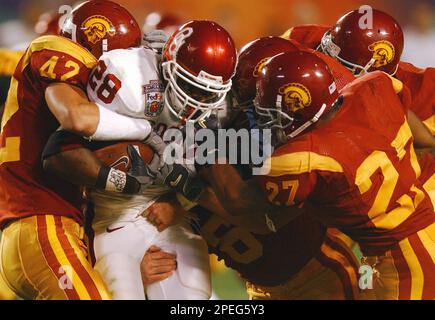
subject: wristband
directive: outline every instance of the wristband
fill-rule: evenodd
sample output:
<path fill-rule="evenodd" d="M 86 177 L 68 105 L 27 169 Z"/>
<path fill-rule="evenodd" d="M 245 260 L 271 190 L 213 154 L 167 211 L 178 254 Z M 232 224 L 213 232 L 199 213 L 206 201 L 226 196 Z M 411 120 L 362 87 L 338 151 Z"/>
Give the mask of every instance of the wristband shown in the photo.
<path fill-rule="evenodd" d="M 95 186 L 95 187 L 109 192 L 114 192 L 128 194 L 136 194 L 140 188 L 138 181 L 133 177 L 119 170 L 105 166 L 101 166 Z"/>

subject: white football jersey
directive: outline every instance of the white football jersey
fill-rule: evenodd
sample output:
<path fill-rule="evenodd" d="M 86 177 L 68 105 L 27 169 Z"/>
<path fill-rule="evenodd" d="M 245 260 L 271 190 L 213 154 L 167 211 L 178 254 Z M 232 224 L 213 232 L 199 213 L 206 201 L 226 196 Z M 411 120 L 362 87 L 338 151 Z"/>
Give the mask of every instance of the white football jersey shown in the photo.
<path fill-rule="evenodd" d="M 92 74 L 89 81 L 87 91 L 89 99 L 100 105 L 120 114 L 136 118 L 141 118 L 149 120 L 154 123 L 162 123 L 170 127 L 176 127 L 180 126 L 178 119 L 172 115 L 169 111 L 164 109 L 164 92 L 165 88 L 160 71 L 160 56 L 150 49 L 142 47 L 140 48 L 122 49 L 110 51 L 104 54 L 100 57 L 98 65 Z"/>
<path fill-rule="evenodd" d="M 159 57 L 152 50 L 144 48 L 132 48 L 128 49 L 113 50 L 102 55 L 99 60 L 98 65 L 92 74 L 89 81 L 87 91 L 89 99 L 107 108 L 120 114 L 136 118 L 143 118 L 153 120 L 153 110 L 155 115 L 162 110 L 164 85 L 160 80 L 159 69 Z"/>
<path fill-rule="evenodd" d="M 100 57 L 98 65 L 91 75 L 88 85 L 87 92 L 90 100 L 102 106 L 120 114 L 136 118 L 146 119 L 153 123 L 154 130 L 162 136 L 167 128 L 177 128 L 182 125 L 177 117 L 166 108 L 164 102 L 164 92 L 165 88 L 160 71 L 160 56 L 150 49 L 142 47 L 141 48 L 121 49 L 107 52 Z M 149 189 L 145 195 L 138 195 L 132 196 L 95 190 L 91 192 L 90 197 L 94 204 L 96 213 L 94 220 L 94 228 L 104 227 L 120 219 L 127 220 L 135 219 L 148 207 L 152 205 L 159 196 L 171 191 L 170 189 L 164 186 L 157 186 Z M 222 109 L 218 112 L 218 116 L 223 124 L 229 116 L 227 106 L 231 104 L 228 98 L 222 105 Z M 194 166 L 189 166 L 193 170 Z"/>
<path fill-rule="evenodd" d="M 178 121 L 168 113 L 163 112 L 164 107 L 163 98 L 164 86 L 161 80 L 159 68 L 159 56 L 153 51 L 144 47 L 109 51 L 100 57 L 98 65 L 92 74 L 88 84 L 87 92 L 90 100 L 95 102 L 102 106 L 120 114 L 132 117 L 146 119 L 156 123 L 162 122 L 168 127 L 177 125 Z M 96 215 L 94 219 L 94 228 L 99 230 L 116 221 L 129 221 L 137 219 L 144 210 L 153 204 L 158 197 L 170 191 L 166 186 L 157 186 L 148 189 L 147 194 L 133 196 L 94 190 L 90 192 L 90 199 L 94 204 Z"/>

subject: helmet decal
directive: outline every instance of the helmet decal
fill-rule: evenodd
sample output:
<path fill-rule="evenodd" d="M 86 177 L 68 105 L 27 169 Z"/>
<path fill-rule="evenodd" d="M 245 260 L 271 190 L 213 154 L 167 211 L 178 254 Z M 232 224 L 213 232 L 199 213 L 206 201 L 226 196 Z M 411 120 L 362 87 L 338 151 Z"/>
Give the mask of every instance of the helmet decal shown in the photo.
<path fill-rule="evenodd" d="M 310 106 L 312 101 L 311 95 L 309 90 L 303 85 L 298 83 L 291 83 L 283 86 L 279 89 L 279 93 L 283 96 L 285 105 L 289 108 L 291 112 L 296 112 L 300 110 Z"/>
<path fill-rule="evenodd" d="M 193 28 L 184 28 L 183 30 L 177 33 L 174 37 L 172 41 L 170 41 L 170 47 L 168 48 L 168 52 L 170 56 L 171 59 L 175 59 L 179 50 L 183 44 L 184 44 L 186 39 L 191 36 L 193 32 Z"/>
<path fill-rule="evenodd" d="M 90 17 L 84 21 L 81 27 L 83 29 L 85 29 L 84 33 L 90 43 L 95 44 L 104 39 L 107 35 L 111 36 L 115 36 L 115 29 L 112 22 L 107 18 L 103 16 L 99 15 L 95 15 Z"/>
<path fill-rule="evenodd" d="M 269 61 L 270 57 L 265 57 L 265 58 L 259 61 L 255 67 L 253 71 L 253 75 L 256 79 L 267 61 L 268 59 Z"/>
<path fill-rule="evenodd" d="M 369 46 L 368 49 L 373 52 L 373 58 L 375 61 L 374 65 L 372 65 L 376 68 L 379 68 L 386 65 L 394 59 L 395 55 L 395 50 L 394 45 L 390 42 L 385 40 L 381 40 L 374 43 Z"/>

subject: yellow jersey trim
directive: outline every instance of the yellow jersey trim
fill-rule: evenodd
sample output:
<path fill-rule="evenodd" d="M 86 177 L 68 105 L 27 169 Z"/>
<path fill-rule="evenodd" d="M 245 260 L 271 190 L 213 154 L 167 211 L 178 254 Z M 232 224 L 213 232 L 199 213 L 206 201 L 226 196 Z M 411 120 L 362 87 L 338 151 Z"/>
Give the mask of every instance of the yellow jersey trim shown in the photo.
<path fill-rule="evenodd" d="M 427 193 L 428 193 L 433 206 L 435 209 L 435 173 L 424 183 L 423 187 Z"/>
<path fill-rule="evenodd" d="M 22 66 L 22 70 L 24 70 L 28 64 L 30 60 L 32 53 L 41 51 L 46 50 L 51 50 L 67 54 L 78 60 L 91 70 L 97 63 L 97 59 L 88 51 L 84 48 L 68 39 L 60 36 L 49 35 L 47 36 L 43 36 L 36 39 L 31 43 L 25 54 L 25 57 Z"/>
<path fill-rule="evenodd" d="M 393 77 L 387 73 L 381 71 L 389 77 L 391 81 L 396 94 L 398 94 L 402 92 L 403 88 L 403 84 L 400 80 Z"/>
<path fill-rule="evenodd" d="M 288 40 L 289 40 L 292 33 L 294 29 L 293 27 L 289 29 L 285 32 L 285 33 L 280 36 L 280 37 L 285 39 Z"/>
<path fill-rule="evenodd" d="M 432 135 L 435 135 L 435 115 L 432 115 L 432 116 L 425 120 L 423 122 L 430 131 Z"/>
<path fill-rule="evenodd" d="M 335 159 L 312 152 L 295 152 L 280 156 L 276 156 L 271 158 L 266 161 L 265 166 L 266 168 L 270 168 L 270 172 L 266 175 L 273 177 L 285 175 L 294 175 L 311 172 L 316 170 L 321 171 L 338 172 L 336 173 L 344 172 L 342 167 Z"/>

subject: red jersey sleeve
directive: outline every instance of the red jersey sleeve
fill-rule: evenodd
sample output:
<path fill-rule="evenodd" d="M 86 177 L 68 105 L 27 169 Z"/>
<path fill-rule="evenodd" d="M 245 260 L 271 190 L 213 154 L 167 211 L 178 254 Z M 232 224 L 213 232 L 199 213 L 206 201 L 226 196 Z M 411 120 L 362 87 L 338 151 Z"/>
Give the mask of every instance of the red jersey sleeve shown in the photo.
<path fill-rule="evenodd" d="M 278 149 L 271 158 L 266 163 L 270 170 L 267 174 L 260 176 L 261 185 L 270 202 L 276 205 L 286 205 L 288 206 L 301 204 L 312 196 L 316 188 L 318 176 L 315 170 L 311 165 L 313 160 L 312 158 L 318 156 L 308 151 L 310 150 L 302 146 L 306 144 L 304 140 L 302 143 L 294 143 L 286 145 Z"/>
<path fill-rule="evenodd" d="M 411 99 L 409 107 L 425 124 L 435 136 L 435 117 L 434 113 L 435 107 L 435 68 L 430 67 L 425 69 L 418 68 L 409 63 L 404 62 L 400 62 L 397 72 L 396 78 L 403 82 L 405 86 L 409 89 Z"/>
<path fill-rule="evenodd" d="M 325 33 L 331 29 L 332 26 L 311 24 L 303 25 L 294 27 L 288 30 L 282 37 L 286 39 L 292 39 L 312 49 L 316 49 L 319 45 Z"/>

